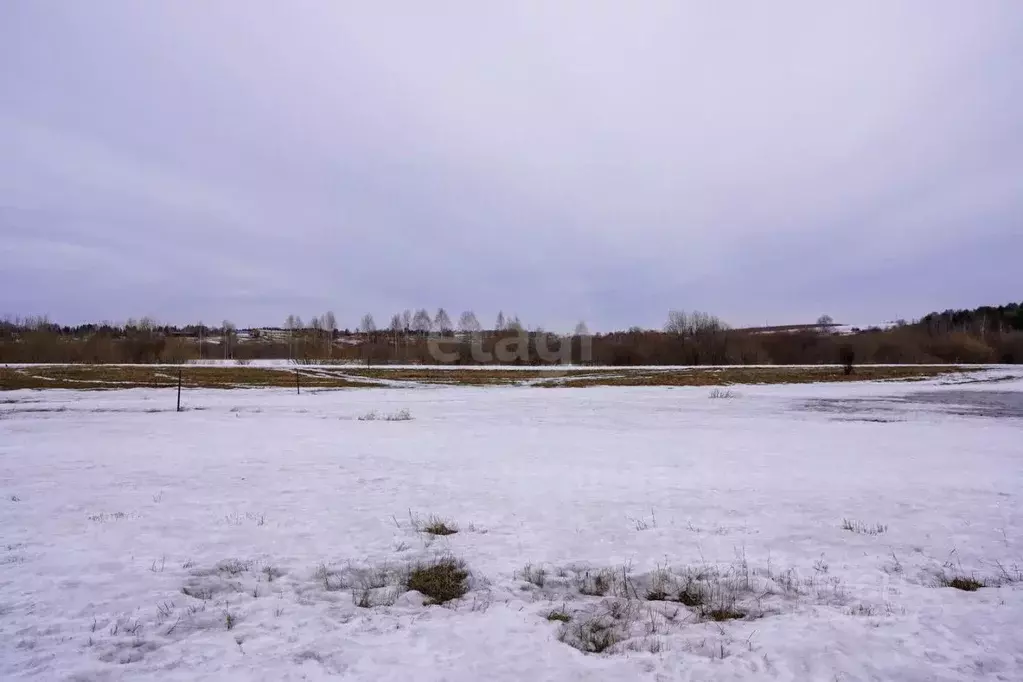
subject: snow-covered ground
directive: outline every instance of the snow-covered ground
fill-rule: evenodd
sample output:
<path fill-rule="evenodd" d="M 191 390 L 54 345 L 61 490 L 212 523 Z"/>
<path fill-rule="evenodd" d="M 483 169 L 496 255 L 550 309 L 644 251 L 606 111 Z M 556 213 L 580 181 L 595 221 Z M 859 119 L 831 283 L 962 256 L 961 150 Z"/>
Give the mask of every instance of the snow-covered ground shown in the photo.
<path fill-rule="evenodd" d="M 1023 389 L 1023 371 L 1000 369 L 975 374 L 978 378 L 1016 377 L 986 384 L 944 379 L 924 382 L 732 387 L 733 397 L 713 399 L 709 388 L 601 388 L 579 389 L 429 387 L 292 393 L 286 390 L 188 391 L 183 414 L 174 412 L 172 390 L 0 392 L 0 678 L 289 680 L 341 677 L 354 680 L 880 680 L 1023 679 L 1023 583 L 1023 419 L 1011 415 Z M 437 607 L 398 587 L 410 566 L 442 555 L 462 559 L 471 573 L 465 597 Z M 703 607 L 645 598 L 663 587 L 674 599 L 686 585 L 706 598 Z M 458 526 L 457 534 L 436 537 L 421 531 L 432 515 Z M 715 623 L 707 609 L 720 598 L 745 618 Z M 972 593 L 939 585 L 952 577 L 972 577 L 990 585 Z M 1001 413 L 971 404 L 968 392 L 996 396 Z M 411 421 L 387 421 L 407 409 Z"/>

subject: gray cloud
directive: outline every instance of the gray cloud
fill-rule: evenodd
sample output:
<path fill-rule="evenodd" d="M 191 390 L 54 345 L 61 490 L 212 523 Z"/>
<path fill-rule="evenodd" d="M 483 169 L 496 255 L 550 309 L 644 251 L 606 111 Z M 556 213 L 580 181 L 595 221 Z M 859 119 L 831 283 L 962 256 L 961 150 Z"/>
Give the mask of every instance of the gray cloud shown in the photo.
<path fill-rule="evenodd" d="M 398 7 L 321 3 L 66 3 L 56 7 L 16 0 L 0 10 L 0 312 L 43 313 L 68 321 L 148 315 L 175 322 L 231 318 L 243 324 L 278 323 L 291 311 L 306 316 L 332 308 L 347 326 L 369 309 L 382 320 L 403 307 L 473 308 L 486 321 L 502 309 L 549 328 L 566 329 L 582 318 L 594 329 L 660 324 L 671 307 L 710 309 L 736 324 L 796 322 L 827 312 L 840 320 L 866 323 L 935 309 L 1019 299 L 1017 255 L 1023 247 L 1023 145 L 1016 130 L 1023 111 L 1023 9 L 1015 3 L 778 3 L 757 7 L 669 3 L 435 3 Z"/>

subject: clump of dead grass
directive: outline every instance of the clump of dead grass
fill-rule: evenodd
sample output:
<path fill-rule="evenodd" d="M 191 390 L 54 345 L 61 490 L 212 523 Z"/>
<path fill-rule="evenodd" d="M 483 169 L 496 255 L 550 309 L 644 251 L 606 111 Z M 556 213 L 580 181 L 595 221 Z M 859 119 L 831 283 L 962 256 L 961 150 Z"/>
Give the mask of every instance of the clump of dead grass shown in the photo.
<path fill-rule="evenodd" d="M 603 615 L 596 615 L 584 619 L 574 624 L 565 624 L 559 635 L 559 640 L 585 653 L 600 654 L 607 652 L 622 640 L 622 633 L 616 628 L 613 620 Z"/>
<path fill-rule="evenodd" d="M 378 421 L 397 422 L 410 421 L 414 419 L 407 407 L 393 413 L 387 413 L 381 414 L 374 410 L 357 417 L 358 421 Z"/>
<path fill-rule="evenodd" d="M 442 604 L 463 597 L 468 591 L 468 581 L 469 573 L 463 561 L 450 557 L 445 557 L 430 561 L 418 563 L 410 568 L 406 582 L 406 588 L 423 594 L 427 599 L 428 604 Z"/>
<path fill-rule="evenodd" d="M 555 609 L 546 614 L 546 619 L 551 622 L 556 622 L 567 623 L 571 622 L 572 618 L 564 609 Z"/>
<path fill-rule="evenodd" d="M 1023 582 L 1023 572 L 1018 565 L 1014 565 L 1010 568 L 997 560 L 987 562 L 995 566 L 996 572 L 989 572 L 987 576 L 979 576 L 975 573 L 966 571 L 959 560 L 953 561 L 949 560 L 943 566 L 937 577 L 937 585 L 943 587 L 948 587 L 968 592 L 975 592 L 982 588 L 998 588 L 1011 585 L 1016 585 Z M 953 549 L 953 554 L 957 553 Z"/>
<path fill-rule="evenodd" d="M 330 592 L 335 592 L 347 589 L 349 586 L 344 575 L 340 571 L 332 569 L 325 564 L 321 564 L 318 568 L 315 575 L 318 580 L 322 582 L 325 591 Z"/>
<path fill-rule="evenodd" d="M 660 568 L 652 574 L 649 588 L 646 592 L 645 597 L 647 601 L 668 601 L 672 600 L 672 595 L 676 589 L 674 576 L 666 569 Z"/>
<path fill-rule="evenodd" d="M 707 396 L 711 399 L 733 399 L 739 396 L 738 394 L 730 389 L 713 388 Z"/>
<path fill-rule="evenodd" d="M 409 510 L 410 527 L 418 533 L 434 536 L 448 536 L 453 535 L 459 532 L 459 526 L 453 521 L 437 515 L 431 515 L 424 518 L 414 514 Z"/>
<path fill-rule="evenodd" d="M 958 575 L 943 575 L 939 579 L 939 584 L 944 587 L 948 587 L 969 592 L 974 592 L 987 585 L 984 582 L 972 576 Z"/>
<path fill-rule="evenodd" d="M 539 588 L 543 588 L 547 580 L 547 570 L 542 566 L 534 566 L 531 564 L 526 564 L 521 573 L 521 576 L 524 581 L 533 585 Z"/>
<path fill-rule="evenodd" d="M 850 532 L 872 536 L 876 536 L 886 533 L 888 529 L 887 524 L 875 523 L 871 524 L 852 519 L 844 518 L 842 522 L 842 529 Z"/>
<path fill-rule="evenodd" d="M 603 569 L 596 571 L 587 571 L 578 579 L 578 589 L 581 594 L 587 596 L 606 596 L 611 589 L 614 583 L 615 573 L 609 569 Z"/>
<path fill-rule="evenodd" d="M 433 516 L 422 528 L 422 532 L 436 536 L 448 536 L 458 533 L 458 525 Z"/>

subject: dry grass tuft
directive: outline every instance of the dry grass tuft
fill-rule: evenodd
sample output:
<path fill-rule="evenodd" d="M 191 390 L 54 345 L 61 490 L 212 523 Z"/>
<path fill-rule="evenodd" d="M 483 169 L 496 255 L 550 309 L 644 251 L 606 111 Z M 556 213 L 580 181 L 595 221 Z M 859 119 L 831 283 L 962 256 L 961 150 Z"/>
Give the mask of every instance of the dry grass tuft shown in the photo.
<path fill-rule="evenodd" d="M 453 535 L 459 532 L 459 527 L 455 522 L 437 515 L 433 515 L 423 518 L 409 510 L 409 519 L 411 528 L 418 533 L 427 534 L 433 536 L 448 536 Z M 397 526 L 397 520 L 395 522 Z"/>
<path fill-rule="evenodd" d="M 605 596 L 610 590 L 614 582 L 614 574 L 608 569 L 592 572 L 587 571 L 581 578 L 578 583 L 579 592 L 583 595 L 588 596 Z"/>
<path fill-rule="evenodd" d="M 976 591 L 985 586 L 983 582 L 971 577 L 960 576 L 956 576 L 943 581 L 943 586 L 949 587 L 965 591 L 972 592 Z"/>
<path fill-rule="evenodd" d="M 458 533 L 458 528 L 455 524 L 436 518 L 431 518 L 422 528 L 422 532 L 436 536 L 448 536 Z"/>
<path fill-rule="evenodd" d="M 685 606 L 692 608 L 700 607 L 704 605 L 706 597 L 704 592 L 697 584 L 690 582 L 680 589 L 677 596 L 677 601 Z"/>
<path fill-rule="evenodd" d="M 546 620 L 553 622 L 569 623 L 573 618 L 563 610 L 553 610 L 546 614 Z"/>
<path fill-rule="evenodd" d="M 869 524 L 860 521 L 847 519 L 843 519 L 842 525 L 842 529 L 850 532 L 872 536 L 876 536 L 886 533 L 888 529 L 887 525 L 879 523 Z"/>
<path fill-rule="evenodd" d="M 721 607 L 706 609 L 701 611 L 701 616 L 706 619 L 718 622 L 741 619 L 745 618 L 747 614 L 737 608 Z"/>
<path fill-rule="evenodd" d="M 527 582 L 537 587 L 542 588 L 545 586 L 547 579 L 547 570 L 541 566 L 535 567 L 531 564 L 526 564 L 522 572 L 522 579 Z"/>
<path fill-rule="evenodd" d="M 443 604 L 449 601 L 460 598 L 468 592 L 467 580 L 469 575 L 464 562 L 448 557 L 424 563 L 417 564 L 410 569 L 406 583 L 407 589 L 417 591 L 426 596 L 429 604 Z"/>
<path fill-rule="evenodd" d="M 570 626 L 566 624 L 559 635 L 559 640 L 585 653 L 598 654 L 605 653 L 621 640 L 621 635 L 617 630 L 613 621 L 608 621 L 606 617 L 594 616 L 582 620 L 576 624 Z"/>

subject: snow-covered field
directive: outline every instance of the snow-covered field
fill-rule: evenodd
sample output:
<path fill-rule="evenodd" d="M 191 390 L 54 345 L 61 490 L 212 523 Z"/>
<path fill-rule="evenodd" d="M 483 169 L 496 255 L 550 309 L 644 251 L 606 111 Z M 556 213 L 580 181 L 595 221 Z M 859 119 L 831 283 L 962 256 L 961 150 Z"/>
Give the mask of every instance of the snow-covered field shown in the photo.
<path fill-rule="evenodd" d="M 1023 582 L 1023 421 L 1011 411 L 1023 391 L 1023 371 L 999 369 L 975 376 L 1017 378 L 993 383 L 924 382 L 732 387 L 733 396 L 713 399 L 708 388 L 603 388 L 575 389 L 434 387 L 335 391 L 235 390 L 188 391 L 183 414 L 174 412 L 172 391 L 140 389 L 107 392 L 23 391 L 0 392 L 0 679 L 197 679 L 508 680 L 1023 680 Z M 401 587 L 410 569 L 441 556 L 462 560 L 470 573 L 466 596 L 437 607 Z M 974 593 L 940 585 L 957 576 L 987 583 Z M 424 532 L 433 516 L 459 528 L 445 537 Z M 741 618 L 716 622 L 722 608 Z"/>

